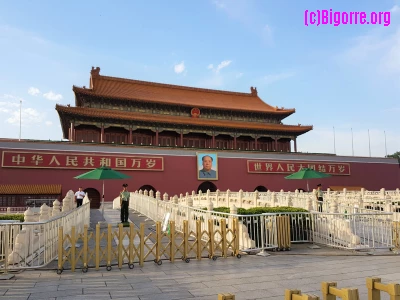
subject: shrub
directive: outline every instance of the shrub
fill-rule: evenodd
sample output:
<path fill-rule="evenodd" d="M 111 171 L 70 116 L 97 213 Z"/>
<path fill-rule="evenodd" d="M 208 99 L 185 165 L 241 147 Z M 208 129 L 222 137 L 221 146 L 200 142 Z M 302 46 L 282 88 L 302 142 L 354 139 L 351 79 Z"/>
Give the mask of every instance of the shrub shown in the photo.
<path fill-rule="evenodd" d="M 0 220 L 19 220 L 20 222 L 24 222 L 24 214 L 6 214 L 4 215 L 0 215 Z"/>
<path fill-rule="evenodd" d="M 242 208 L 238 208 L 238 215 L 254 215 L 266 213 L 287 213 L 291 212 L 295 213 L 302 212 L 309 212 L 306 210 L 301 208 L 289 207 L 255 207 L 253 208 L 246 209 Z M 228 207 L 217 207 L 219 208 L 214 208 L 213 211 L 218 212 L 226 213 L 230 213 L 230 208 Z"/>

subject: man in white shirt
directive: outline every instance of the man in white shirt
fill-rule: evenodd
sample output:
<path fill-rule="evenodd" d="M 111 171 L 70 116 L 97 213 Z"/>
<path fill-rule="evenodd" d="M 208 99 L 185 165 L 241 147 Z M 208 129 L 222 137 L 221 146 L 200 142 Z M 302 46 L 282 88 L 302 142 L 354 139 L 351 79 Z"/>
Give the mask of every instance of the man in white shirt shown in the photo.
<path fill-rule="evenodd" d="M 82 191 L 82 187 L 79 187 L 79 192 L 78 190 L 75 194 L 75 202 L 77 203 L 77 207 L 80 207 L 81 206 L 83 202 L 83 198 L 85 197 L 85 193 L 86 192 Z"/>

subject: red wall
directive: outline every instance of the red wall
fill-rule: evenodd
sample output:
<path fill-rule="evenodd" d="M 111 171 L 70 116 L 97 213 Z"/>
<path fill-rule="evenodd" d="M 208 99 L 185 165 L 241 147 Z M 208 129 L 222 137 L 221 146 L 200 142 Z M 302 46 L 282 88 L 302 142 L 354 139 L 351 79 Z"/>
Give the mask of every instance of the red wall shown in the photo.
<path fill-rule="evenodd" d="M 171 196 L 196 190 L 203 181 L 197 179 L 196 156 L 164 156 L 164 172 L 146 171 L 123 171 L 133 178 L 126 180 L 111 180 L 105 181 L 105 201 L 111 201 L 116 197 L 121 189 L 121 185 L 126 182 L 129 184 L 129 190 L 134 191 L 144 185 L 151 185 L 162 193 L 167 193 Z M 247 174 L 247 159 L 239 159 L 218 157 L 219 180 L 212 182 L 222 191 L 229 189 L 235 191 L 242 189 L 246 191 L 253 191 L 257 186 L 262 185 L 273 191 L 279 191 L 280 189 L 293 191 L 297 188 L 306 189 L 306 180 L 287 180 L 283 178 L 288 174 Z M 309 180 L 311 190 L 318 183 L 322 183 L 325 188 L 329 186 L 362 186 L 369 190 L 390 189 L 400 188 L 400 169 L 398 164 L 370 163 L 350 163 L 351 176 L 333 176 L 329 178 L 318 180 Z M 78 175 L 87 172 L 87 170 L 6 168 L 0 167 L 0 184 L 63 184 L 63 197 L 68 190 L 76 191 L 79 186 L 86 188 L 96 188 L 101 194 L 102 183 L 94 180 L 79 180 L 72 178 Z M 281 155 L 284 160 L 285 155 Z"/>

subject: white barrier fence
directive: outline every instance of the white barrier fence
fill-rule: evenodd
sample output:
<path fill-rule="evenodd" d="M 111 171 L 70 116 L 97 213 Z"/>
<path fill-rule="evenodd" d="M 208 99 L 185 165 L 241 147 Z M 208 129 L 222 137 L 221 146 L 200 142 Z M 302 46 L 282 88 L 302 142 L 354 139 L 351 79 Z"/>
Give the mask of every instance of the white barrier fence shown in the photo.
<path fill-rule="evenodd" d="M 338 212 L 340 206 L 334 201 L 323 201 L 323 212 L 317 212 L 319 204 L 312 199 L 312 195 L 305 193 L 303 201 L 299 199 L 293 201 L 288 194 L 284 201 L 274 201 L 275 205 L 263 205 L 267 206 L 293 206 L 308 209 L 310 213 L 289 213 L 250 215 L 238 215 L 236 204 L 238 199 L 230 198 L 229 191 L 225 193 L 218 192 L 201 195 L 174 197 L 168 202 L 168 197 L 164 194 L 164 200 L 160 200 L 160 192 L 156 193 L 156 198 L 150 193 L 140 191 L 131 194 L 130 208 L 155 221 L 165 221 L 165 217 L 169 215 L 169 220 L 175 220 L 176 230 L 182 230 L 183 220 L 189 220 L 189 230 L 195 230 L 196 220 L 201 220 L 202 230 L 208 230 L 209 220 L 213 220 L 214 228 L 218 229 L 221 218 L 225 218 L 228 225 L 232 222 L 233 218 L 239 218 L 239 246 L 241 250 L 257 249 L 262 250 L 278 248 L 277 238 L 278 233 L 276 215 L 290 215 L 291 237 L 291 242 L 314 242 L 340 248 L 353 249 L 361 249 L 394 248 L 393 223 L 393 214 L 374 210 L 366 209 L 367 213 L 362 213 L 350 211 Z M 245 204 L 249 208 L 255 206 L 246 195 L 253 194 L 254 200 L 258 202 L 255 197 L 256 193 L 247 193 L 241 198 L 242 208 Z M 230 214 L 212 211 L 215 203 L 220 207 L 230 207 Z M 113 208 L 118 209 L 120 205 L 118 197 L 113 202 Z M 193 206 L 195 198 L 197 202 L 197 207 Z M 277 197 L 275 193 L 271 198 Z"/>
<path fill-rule="evenodd" d="M 18 269 L 42 267 L 54 260 L 57 256 L 58 242 L 58 229 L 62 226 L 65 232 L 69 232 L 73 225 L 79 233 L 83 232 L 84 225 L 89 225 L 90 221 L 90 204 L 87 194 L 81 207 L 77 208 L 74 202 L 74 195 L 73 191 L 69 191 L 63 201 L 61 206 L 58 200 L 53 201 L 53 208 L 50 210 L 46 204 L 43 204 L 40 210 L 40 214 L 35 214 L 30 207 L 24 212 L 24 222 L 20 222 L 3 220 L 0 224 L 0 269 L 6 273 L 11 269 Z"/>

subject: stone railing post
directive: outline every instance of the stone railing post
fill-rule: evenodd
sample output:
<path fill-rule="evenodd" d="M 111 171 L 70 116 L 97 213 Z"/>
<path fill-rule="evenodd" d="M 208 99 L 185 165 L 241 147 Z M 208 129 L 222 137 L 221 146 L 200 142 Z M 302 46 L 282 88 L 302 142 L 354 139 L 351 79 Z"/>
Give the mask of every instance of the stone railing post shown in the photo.
<path fill-rule="evenodd" d="M 365 188 L 361 188 L 361 196 L 364 200 L 365 191 Z"/>
<path fill-rule="evenodd" d="M 53 211 L 52 216 L 54 217 L 60 214 L 61 213 L 60 208 L 61 204 L 58 200 L 57 198 L 53 203 Z"/>
<path fill-rule="evenodd" d="M 257 207 L 258 205 L 258 198 L 259 194 L 257 190 L 255 190 L 253 194 L 254 203 L 254 207 Z"/>
<path fill-rule="evenodd" d="M 179 199 L 177 195 L 174 195 L 173 198 L 173 202 L 174 204 L 178 204 L 179 203 Z"/>
<path fill-rule="evenodd" d="M 309 211 L 313 211 L 313 202 L 312 200 L 314 199 L 313 196 L 307 196 L 306 201 L 306 207 L 303 207 L 303 208 L 308 210 Z"/>
<path fill-rule="evenodd" d="M 207 210 L 209 211 L 213 211 L 214 206 L 213 205 L 212 201 L 209 201 L 207 205 Z"/>
<path fill-rule="evenodd" d="M 147 189 L 143 191 L 145 192 L 143 194 L 146 196 L 148 196 L 148 192 Z"/>
<path fill-rule="evenodd" d="M 40 215 L 39 220 L 40 222 L 44 221 L 48 221 L 49 219 L 49 208 L 45 203 L 41 206 L 40 211 Z"/>
<path fill-rule="evenodd" d="M 330 212 L 333 213 L 338 213 L 338 205 L 337 196 L 335 195 L 331 197 L 330 204 Z"/>
<path fill-rule="evenodd" d="M 239 203 L 239 207 L 242 208 L 243 206 L 243 191 L 241 188 L 239 191 L 239 195 L 238 193 L 239 197 L 238 199 Z"/>
<path fill-rule="evenodd" d="M 272 199 L 271 207 L 276 207 L 277 205 L 277 197 L 274 191 L 273 193 L 272 191 L 271 196 L 271 201 Z"/>
<path fill-rule="evenodd" d="M 187 198 L 187 206 L 192 207 L 193 207 L 193 198 L 189 196 Z"/>
<path fill-rule="evenodd" d="M 210 200 L 209 201 L 210 198 L 210 191 L 208 188 L 206 194 L 206 198 L 207 204 Z"/>
<path fill-rule="evenodd" d="M 230 191 L 228 188 L 226 192 L 227 205 L 229 208 L 230 202 Z"/>
<path fill-rule="evenodd" d="M 140 195 L 143 195 L 143 190 L 140 189 L 139 192 Z"/>
<path fill-rule="evenodd" d="M 233 204 L 230 208 L 230 214 L 235 214 L 236 215 L 238 211 L 237 207 Z"/>
<path fill-rule="evenodd" d="M 220 205 L 220 201 L 219 196 L 220 198 L 220 192 L 218 188 L 216 191 L 216 207 L 219 207 Z"/>
<path fill-rule="evenodd" d="M 156 200 L 161 200 L 161 194 L 158 190 L 156 193 Z"/>
<path fill-rule="evenodd" d="M 289 207 L 293 207 L 293 205 L 292 196 L 290 192 L 288 192 L 286 196 L 287 206 Z"/>
<path fill-rule="evenodd" d="M 149 192 L 149 197 L 155 198 L 154 197 L 154 192 L 155 191 L 151 190 Z"/>
<path fill-rule="evenodd" d="M 168 201 L 168 194 L 166 193 L 164 193 L 163 198 L 164 201 Z"/>
<path fill-rule="evenodd" d="M 24 216 L 24 222 L 34 222 L 34 220 L 35 222 L 34 213 L 30 207 L 27 207 L 29 208 L 25 211 Z"/>

